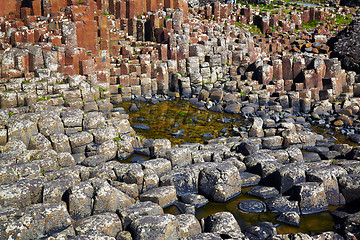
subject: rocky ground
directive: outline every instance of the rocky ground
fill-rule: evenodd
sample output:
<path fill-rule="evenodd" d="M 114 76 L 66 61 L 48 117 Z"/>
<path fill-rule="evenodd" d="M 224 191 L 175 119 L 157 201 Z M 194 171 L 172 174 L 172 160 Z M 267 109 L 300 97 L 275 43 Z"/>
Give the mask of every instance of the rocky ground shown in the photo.
<path fill-rule="evenodd" d="M 357 8 L 332 8 L 303 6 L 282 2 L 265 5 L 200 1 L 191 1 L 190 7 L 182 0 L 154 1 L 41 1 L 6 1 L 0 12 L 0 51 L 1 67 L 0 90 L 0 235 L 2 239 L 341 239 L 360 239 L 360 221 L 358 205 L 360 198 L 360 147 L 347 144 L 336 144 L 309 130 L 309 124 L 319 125 L 349 136 L 354 143 L 359 143 L 360 80 L 357 53 L 352 36 L 358 36 Z M 235 137 L 212 139 L 203 144 L 196 143 L 173 146 L 168 139 L 144 139 L 136 135 L 123 108 L 115 106 L 125 100 L 148 101 L 152 103 L 177 97 L 184 98 L 200 109 L 238 114 L 250 119 L 251 126 L 234 129 Z M 242 230 L 231 213 L 221 212 L 199 220 L 194 215 L 195 209 L 211 201 L 224 202 L 241 193 L 241 187 L 259 185 L 250 193 L 268 200 L 264 202 L 251 202 L 241 205 L 241 210 L 252 211 L 260 208 L 279 213 L 278 221 L 297 226 L 302 215 L 325 211 L 332 205 L 345 205 L 332 213 L 337 219 L 336 231 L 311 236 L 307 234 L 277 235 L 276 225 L 264 221 Z M 135 152 L 149 155 L 151 160 L 129 164 L 120 162 Z M 174 204 L 181 210 L 181 215 L 164 214 L 163 208 Z M 334 45 L 326 42 L 353 20 L 352 24 L 335 38 Z M 346 68 L 350 55 L 352 68 Z"/>

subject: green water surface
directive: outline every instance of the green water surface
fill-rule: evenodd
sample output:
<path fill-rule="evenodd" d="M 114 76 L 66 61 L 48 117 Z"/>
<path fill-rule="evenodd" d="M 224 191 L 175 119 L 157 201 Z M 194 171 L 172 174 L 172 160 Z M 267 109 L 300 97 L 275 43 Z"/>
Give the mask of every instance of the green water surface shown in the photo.
<path fill-rule="evenodd" d="M 129 108 L 133 102 L 125 102 L 118 106 L 123 107 L 129 115 L 129 120 L 132 126 L 136 124 L 143 124 L 150 127 L 150 130 L 143 130 L 135 129 L 137 133 L 147 138 L 168 138 L 173 144 L 180 144 L 186 142 L 195 142 L 202 143 L 206 140 L 200 136 L 205 133 L 212 133 L 214 138 L 219 137 L 224 135 L 223 128 L 227 128 L 226 133 L 231 136 L 230 128 L 235 127 L 245 126 L 246 122 L 240 117 L 240 115 L 199 110 L 186 101 L 177 100 L 175 101 L 168 101 L 155 104 L 140 102 L 141 106 L 137 112 L 130 112 Z M 199 220 L 217 212 L 228 211 L 233 213 L 242 229 L 255 223 L 267 221 L 279 224 L 278 233 L 285 234 L 302 232 L 305 233 L 318 233 L 328 231 L 335 231 L 333 227 L 336 223 L 330 213 L 338 207 L 330 207 L 329 211 L 322 212 L 317 214 L 301 215 L 301 220 L 299 228 L 275 221 L 279 213 L 270 212 L 262 213 L 246 213 L 239 210 L 237 206 L 241 201 L 254 199 L 264 201 L 262 199 L 246 194 L 252 187 L 242 188 L 242 193 L 234 198 L 225 203 L 210 202 L 206 205 L 196 210 L 196 216 Z M 182 129 L 184 130 L 184 136 L 180 138 L 171 137 L 171 133 Z M 165 212 L 173 214 L 179 214 L 179 211 L 174 205 L 165 209 Z M 127 162 L 133 162 L 139 159 L 147 157 L 134 154 Z M 347 139 L 341 135 L 335 135 L 340 140 L 336 143 L 350 143 Z M 321 128 L 316 128 L 316 132 L 320 133 L 324 133 Z M 224 118 L 231 121 L 227 123 L 223 123 Z M 194 122 L 195 118 L 199 122 Z M 172 125 L 176 123 L 178 127 Z"/>

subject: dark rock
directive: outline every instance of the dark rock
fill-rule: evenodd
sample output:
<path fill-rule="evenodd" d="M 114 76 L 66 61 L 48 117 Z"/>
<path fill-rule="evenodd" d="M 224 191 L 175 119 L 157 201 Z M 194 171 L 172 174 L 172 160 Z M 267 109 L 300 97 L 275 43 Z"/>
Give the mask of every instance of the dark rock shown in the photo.
<path fill-rule="evenodd" d="M 130 106 L 129 111 L 131 112 L 135 112 L 139 110 L 136 104 L 134 103 Z"/>
<path fill-rule="evenodd" d="M 252 213 L 257 213 L 266 212 L 266 204 L 260 201 L 256 200 L 246 200 L 244 201 L 243 201 L 238 204 L 238 208 L 242 211 Z"/>
<path fill-rule="evenodd" d="M 298 213 L 294 212 L 283 212 L 285 213 L 281 213 L 279 217 L 276 218 L 277 221 L 285 223 L 290 225 L 299 226 L 300 221 L 300 217 Z"/>
<path fill-rule="evenodd" d="M 201 137 L 204 138 L 213 138 L 213 135 L 210 133 L 204 133 L 206 134 L 202 134 Z"/>
<path fill-rule="evenodd" d="M 195 208 L 199 208 L 205 205 L 209 202 L 204 196 L 197 194 L 186 194 L 181 196 L 181 200 L 186 203 L 189 204 L 193 205 Z"/>
<path fill-rule="evenodd" d="M 278 195 L 279 195 L 279 191 L 273 187 L 258 186 L 253 188 L 247 192 L 250 195 L 256 196 L 261 198 L 266 199 L 272 198 Z"/>
<path fill-rule="evenodd" d="M 184 135 L 184 131 L 186 130 L 184 130 L 183 129 L 178 131 L 170 134 L 174 137 L 183 137 Z"/>
<path fill-rule="evenodd" d="M 304 152 L 303 154 L 303 158 L 305 162 L 316 162 L 321 161 L 321 158 L 318 153 L 312 152 Z"/>
<path fill-rule="evenodd" d="M 205 231 L 208 232 L 221 234 L 225 234 L 230 232 L 234 232 L 241 231 L 241 230 L 234 216 L 229 212 L 219 212 L 208 216 L 205 221 Z"/>
<path fill-rule="evenodd" d="M 353 175 L 348 175 L 340 176 L 338 182 L 339 180 L 339 186 L 340 190 L 344 196 L 347 203 L 358 201 L 360 198 L 360 174 L 351 174 Z"/>
<path fill-rule="evenodd" d="M 197 193 L 198 191 L 198 173 L 189 169 L 182 168 L 178 168 L 161 177 L 160 180 L 160 185 L 163 186 L 174 186 L 176 189 L 177 195 L 180 196 L 185 195 L 191 193 Z"/>
<path fill-rule="evenodd" d="M 291 201 L 287 198 L 289 197 L 282 196 L 278 196 L 270 199 L 266 201 L 266 204 L 269 210 L 273 212 L 282 212 L 280 213 L 287 212 L 295 212 L 299 214 L 300 214 L 299 206 L 297 201 Z"/>
<path fill-rule="evenodd" d="M 222 112 L 223 111 L 223 107 L 219 104 L 214 106 L 213 106 L 210 108 L 208 109 L 211 111 L 218 112 Z"/>
<path fill-rule="evenodd" d="M 245 231 L 245 236 L 249 238 L 250 239 L 266 239 L 271 236 L 277 234 L 276 228 L 275 227 L 272 223 L 268 222 L 260 222 L 246 228 Z"/>
<path fill-rule="evenodd" d="M 306 167 L 297 163 L 290 163 L 292 164 L 288 164 L 281 168 L 277 171 L 279 179 L 278 180 L 276 184 L 280 192 L 280 193 L 284 193 L 291 189 L 294 185 L 302 183 L 306 181 L 306 177 L 305 172 Z"/>
<path fill-rule="evenodd" d="M 360 74 L 360 68 L 359 64 L 360 60 L 360 21 L 358 17 L 351 22 L 351 24 L 342 31 L 338 33 L 338 35 L 330 40 L 329 43 L 330 47 L 333 49 L 332 53 L 332 57 L 337 57 L 341 62 L 343 68 L 349 71 L 355 71 Z M 351 1 L 343 0 L 342 3 L 348 5 L 357 5 L 360 3 L 356 0 Z"/>
<path fill-rule="evenodd" d="M 328 204 L 331 205 L 341 205 L 342 203 L 342 196 L 339 190 L 338 181 L 337 179 L 342 175 L 346 175 L 348 173 L 342 167 L 334 165 L 329 165 L 331 166 L 327 166 L 323 167 L 324 166 L 312 168 L 306 171 L 307 179 L 309 181 L 314 182 L 318 182 L 323 183 Z"/>
<path fill-rule="evenodd" d="M 235 147 L 235 151 L 238 153 L 240 153 L 246 156 L 254 153 L 258 151 L 259 149 L 259 144 L 255 144 L 257 143 L 250 141 L 241 142 L 241 143 Z"/>
<path fill-rule="evenodd" d="M 300 184 L 294 186 L 294 189 L 292 195 L 293 198 L 299 201 L 299 206 L 302 214 L 310 214 L 324 211 L 328 210 L 328 204 L 326 200 L 326 196 L 324 187 L 322 184 L 313 182 L 308 182 Z"/>
<path fill-rule="evenodd" d="M 143 124 L 135 124 L 134 127 L 136 129 L 146 130 L 150 130 L 150 127 Z"/>
<path fill-rule="evenodd" d="M 259 175 L 254 174 L 247 172 L 240 172 L 241 181 L 241 185 L 244 187 L 252 186 L 256 185 L 260 182 L 261 178 Z"/>
<path fill-rule="evenodd" d="M 202 233 L 198 234 L 191 236 L 188 237 L 187 240 L 222 240 L 222 236 L 221 238 L 220 234 L 210 233 Z"/>

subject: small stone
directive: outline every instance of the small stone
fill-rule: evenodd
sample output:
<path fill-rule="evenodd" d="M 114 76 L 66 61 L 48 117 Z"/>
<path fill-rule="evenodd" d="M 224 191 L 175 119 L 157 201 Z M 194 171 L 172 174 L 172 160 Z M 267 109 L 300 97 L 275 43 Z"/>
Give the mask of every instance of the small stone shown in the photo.
<path fill-rule="evenodd" d="M 150 130 L 150 127 L 143 124 L 135 124 L 134 127 L 136 129 L 146 130 Z"/>
<path fill-rule="evenodd" d="M 246 200 L 239 203 L 238 208 L 242 211 L 252 213 L 257 213 L 266 212 L 266 207 L 265 203 L 262 202 L 257 200 Z"/>
<path fill-rule="evenodd" d="M 276 219 L 277 221 L 285 223 L 290 225 L 299 226 L 300 221 L 300 217 L 298 213 L 294 212 L 283 212 L 285 213 L 281 213 L 281 215 Z"/>
<path fill-rule="evenodd" d="M 344 125 L 344 124 L 342 120 L 336 120 L 333 124 L 334 126 L 339 127 Z"/>

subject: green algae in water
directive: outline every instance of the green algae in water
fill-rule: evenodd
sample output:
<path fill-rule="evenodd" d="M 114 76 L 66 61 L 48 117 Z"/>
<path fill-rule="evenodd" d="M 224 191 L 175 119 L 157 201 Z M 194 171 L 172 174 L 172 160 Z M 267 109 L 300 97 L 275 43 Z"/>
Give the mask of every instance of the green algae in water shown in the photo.
<path fill-rule="evenodd" d="M 248 200 L 257 200 L 264 201 L 263 199 L 246 194 L 252 187 L 247 187 L 242 189 L 242 193 L 230 200 L 224 203 L 220 203 L 211 201 L 206 205 L 196 210 L 196 216 L 199 220 L 217 212 L 231 212 L 238 222 L 242 230 L 249 226 L 253 225 L 259 222 L 271 222 L 274 224 L 279 224 L 277 230 L 279 234 L 286 234 L 302 232 L 303 233 L 319 233 L 329 231 L 336 231 L 333 227 L 335 224 L 335 220 L 329 212 L 335 210 L 336 206 L 330 207 L 330 211 L 327 211 L 319 213 L 306 215 L 301 215 L 300 227 L 291 226 L 274 220 L 281 214 L 279 213 L 274 213 L 269 211 L 264 213 L 246 213 L 238 209 L 238 204 L 243 201 Z M 176 215 L 181 213 L 175 206 L 172 206 L 164 209 L 165 213 L 170 213 Z"/>
<path fill-rule="evenodd" d="M 201 143 L 210 138 L 203 138 L 200 136 L 206 133 L 211 133 L 213 138 L 219 137 L 224 135 L 224 133 L 220 131 L 224 128 L 230 129 L 234 125 L 243 125 L 239 115 L 199 110 L 186 101 L 178 100 L 174 101 L 166 101 L 155 104 L 140 102 L 141 106 L 137 112 L 129 112 L 129 108 L 133 102 L 125 102 L 118 106 L 124 107 L 124 108 L 129 115 L 129 120 L 132 126 L 136 124 L 142 124 L 150 127 L 150 130 L 135 129 L 137 133 L 147 138 L 151 138 L 155 139 L 160 138 L 168 138 L 174 144 L 181 144 L 187 142 L 193 143 L 197 142 Z M 170 134 L 184 129 L 184 136 L 176 138 Z M 232 120 L 224 123 L 223 119 Z M 178 124 L 178 127 L 174 127 L 174 124 Z M 229 131 L 225 132 L 230 135 Z"/>
<path fill-rule="evenodd" d="M 124 102 L 121 106 L 127 111 L 131 125 L 142 124 L 149 126 L 150 130 L 135 129 L 137 133 L 147 138 L 168 138 L 174 144 L 181 144 L 185 142 L 203 142 L 205 139 L 200 136 L 205 133 L 212 133 L 214 138 L 224 135 L 219 131 L 224 128 L 230 129 L 233 125 L 238 126 L 244 126 L 245 121 L 238 115 L 225 113 L 220 113 L 208 111 L 202 111 L 192 106 L 186 101 L 177 100 L 175 101 L 167 101 L 154 104 L 140 102 L 141 106 L 137 112 L 129 112 L 129 108 L 133 102 Z M 313 214 L 307 215 L 301 215 L 301 220 L 299 228 L 275 221 L 279 213 L 270 212 L 262 213 L 248 213 L 242 212 L 238 209 L 238 205 L 241 201 L 248 200 L 264 200 L 245 193 L 251 188 L 243 188 L 242 193 L 229 201 L 224 203 L 209 202 L 209 203 L 196 211 L 196 216 L 199 220 L 217 212 L 228 211 L 233 213 L 239 224 L 242 229 L 259 222 L 269 221 L 275 224 L 279 224 L 278 233 L 283 234 L 296 233 L 300 232 L 307 233 L 318 233 L 328 231 L 334 231 L 335 220 L 329 213 L 337 207 L 329 207 L 330 211 Z M 174 205 L 164 209 L 166 213 L 175 214 L 180 214 L 179 210 Z M 184 129 L 184 136 L 181 138 L 173 138 L 170 134 L 179 130 Z M 353 145 L 345 136 L 334 136 L 340 140 L 334 143 L 345 143 Z M 311 129 L 320 134 L 324 134 L 324 129 L 318 127 L 310 126 Z M 217 120 L 221 119 L 229 119 L 234 120 L 235 117 L 237 121 L 231 121 L 225 124 Z M 130 163 L 137 160 L 131 159 L 124 160 Z M 172 127 L 175 123 L 179 125 L 178 127 Z M 232 134 L 227 130 L 228 136 Z M 192 119 L 198 119 L 197 123 Z"/>

